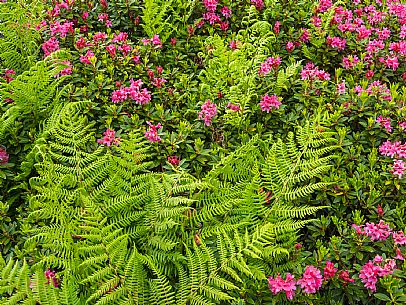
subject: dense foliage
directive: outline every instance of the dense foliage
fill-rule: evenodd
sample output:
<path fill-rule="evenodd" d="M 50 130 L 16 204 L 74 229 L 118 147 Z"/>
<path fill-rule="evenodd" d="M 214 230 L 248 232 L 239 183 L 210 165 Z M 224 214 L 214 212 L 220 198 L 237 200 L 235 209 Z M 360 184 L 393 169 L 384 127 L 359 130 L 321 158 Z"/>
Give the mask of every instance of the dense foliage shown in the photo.
<path fill-rule="evenodd" d="M 0 2 L 0 231 L 0 304 L 402 304 L 406 304 L 406 217 L 405 166 L 406 152 L 406 5 L 397 0 L 316 1 L 312 0 L 220 0 L 95 0 L 73 1 L 21 0 Z"/>

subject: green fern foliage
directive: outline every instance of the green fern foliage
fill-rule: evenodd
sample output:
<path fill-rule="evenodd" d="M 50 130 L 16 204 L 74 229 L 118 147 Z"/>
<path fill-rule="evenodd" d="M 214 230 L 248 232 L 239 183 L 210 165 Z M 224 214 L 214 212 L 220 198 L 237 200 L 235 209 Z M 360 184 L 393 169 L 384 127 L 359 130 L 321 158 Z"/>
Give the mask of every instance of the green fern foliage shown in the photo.
<path fill-rule="evenodd" d="M 43 5 L 41 1 L 32 1 L 29 6 L 21 2 L 14 2 L 9 1 L 0 3 L 0 31 L 1 35 L 0 42 L 0 67 L 6 68 L 13 68 L 18 74 L 29 69 L 37 60 L 40 48 L 37 42 L 41 39 L 39 32 L 34 28 L 36 23 L 40 21 L 39 18 Z"/>
<path fill-rule="evenodd" d="M 220 161 L 204 179 L 199 180 L 182 171 L 172 175 L 148 172 L 150 155 L 143 137 L 136 130 L 117 147 L 96 147 L 93 127 L 81 110 L 88 102 L 66 104 L 47 121 L 52 121 L 44 133 L 42 142 L 37 144 L 37 176 L 30 179 L 31 190 L 29 214 L 23 226 L 29 237 L 24 248 L 34 259 L 29 263 L 0 260 L 4 270 L 1 278 L 2 304 L 95 304 L 99 305 L 108 304 L 230 304 L 239 300 L 239 294 L 253 281 L 259 285 L 266 284 L 266 276 L 292 266 L 285 261 L 296 238 L 296 232 L 310 221 L 303 219 L 323 207 L 297 206 L 289 200 L 304 196 L 326 185 L 314 180 L 329 168 L 330 153 L 336 148 L 333 144 L 333 134 L 310 124 L 298 129 L 296 136 L 290 135 L 287 142 L 277 141 L 263 141 L 256 137 L 236 151 Z M 55 273 L 57 288 L 43 274 L 48 269 Z"/>

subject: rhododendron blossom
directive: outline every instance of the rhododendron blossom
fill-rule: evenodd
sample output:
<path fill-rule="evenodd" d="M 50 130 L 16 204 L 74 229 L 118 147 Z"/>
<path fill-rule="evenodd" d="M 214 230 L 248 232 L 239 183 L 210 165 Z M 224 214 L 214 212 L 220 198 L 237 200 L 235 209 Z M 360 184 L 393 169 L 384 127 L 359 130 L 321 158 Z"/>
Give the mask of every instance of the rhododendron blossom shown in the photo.
<path fill-rule="evenodd" d="M 277 69 L 281 63 L 281 59 L 278 55 L 277 57 L 270 57 L 265 60 L 261 65 L 258 72 L 260 76 L 264 76 L 268 74 L 272 69 Z"/>
<path fill-rule="evenodd" d="M 326 265 L 323 271 L 324 275 L 324 280 L 327 280 L 333 277 L 335 277 L 334 276 L 338 270 L 334 265 L 332 262 L 328 261 L 327 260 Z"/>
<path fill-rule="evenodd" d="M 380 124 L 381 126 L 385 128 L 388 133 L 392 132 L 392 128 L 390 120 L 390 118 L 388 118 L 382 117 L 381 115 L 377 118 L 376 122 Z"/>
<path fill-rule="evenodd" d="M 210 101 L 210 99 L 209 99 L 201 106 L 201 110 L 199 113 L 199 119 L 203 119 L 206 126 L 210 126 L 212 122 L 213 117 L 216 116 L 217 112 L 217 108 L 215 103 Z"/>
<path fill-rule="evenodd" d="M 301 76 L 302 80 L 318 80 L 322 81 L 326 80 L 330 80 L 330 74 L 326 72 L 323 70 L 318 69 L 313 63 L 310 62 L 305 65 L 301 72 Z"/>
<path fill-rule="evenodd" d="M 50 284 L 51 280 L 53 285 L 56 289 L 58 286 L 58 280 L 57 280 L 55 271 L 51 270 L 52 269 L 47 269 L 44 273 L 44 275 L 47 279 L 47 283 L 45 284 Z"/>
<path fill-rule="evenodd" d="M 401 179 L 406 169 L 405 164 L 406 163 L 402 160 L 394 160 L 394 163 L 391 170 L 390 171 L 394 176 L 398 176 L 399 179 Z"/>
<path fill-rule="evenodd" d="M 42 50 L 44 51 L 45 56 L 49 56 L 52 53 L 58 50 L 59 50 L 59 42 L 57 38 L 53 37 L 50 38 L 50 39 L 44 42 L 42 46 Z"/>
<path fill-rule="evenodd" d="M 369 289 L 374 292 L 376 291 L 376 284 L 378 280 L 378 274 L 380 270 L 380 267 L 375 265 L 372 261 L 369 261 L 368 263 L 363 266 L 360 272 L 359 276 L 362 282 L 367 289 Z"/>
<path fill-rule="evenodd" d="M 280 275 L 279 273 L 276 278 L 270 277 L 268 279 L 268 286 L 271 292 L 276 296 L 279 292 L 284 291 L 286 295 L 287 299 L 292 300 L 294 296 L 296 288 L 296 283 L 294 280 L 294 276 L 287 272 L 286 276 L 286 280 L 283 280 Z"/>
<path fill-rule="evenodd" d="M 266 112 L 268 113 L 274 108 L 278 109 L 282 103 L 281 102 L 281 98 L 276 95 L 269 96 L 268 94 L 265 94 L 265 96 L 263 96 L 260 102 L 260 107 L 263 112 L 267 111 Z"/>
<path fill-rule="evenodd" d="M 120 138 L 116 138 L 115 135 L 116 132 L 115 131 L 111 129 L 107 129 L 103 134 L 103 136 L 102 138 L 97 140 L 97 143 L 102 145 L 111 146 L 112 144 L 117 145 L 119 145 L 121 140 Z"/>
<path fill-rule="evenodd" d="M 135 81 L 131 79 L 130 82 L 130 86 L 126 87 L 113 91 L 111 98 L 113 103 L 123 102 L 124 101 L 128 99 L 130 99 L 134 101 L 138 104 L 143 105 L 149 103 L 151 99 L 151 95 L 146 88 L 141 88 L 143 83 L 142 80 L 139 80 Z"/>
<path fill-rule="evenodd" d="M 241 109 L 240 105 L 236 105 L 230 102 L 226 105 L 226 108 L 230 109 L 231 111 L 236 112 L 240 111 Z"/>
<path fill-rule="evenodd" d="M 307 266 L 306 267 L 306 268 L 301 279 L 300 278 L 297 282 L 301 287 L 303 289 L 305 293 L 310 294 L 316 293 L 319 288 L 321 287 L 323 278 L 319 269 L 311 265 Z"/>
<path fill-rule="evenodd" d="M 178 157 L 176 156 L 168 156 L 167 159 L 170 164 L 174 166 L 178 166 L 180 163 L 180 161 Z"/>
<path fill-rule="evenodd" d="M 0 148 L 0 165 L 3 165 L 8 163 L 9 159 L 9 155 L 7 153 L 5 148 L 1 147 Z"/>
<path fill-rule="evenodd" d="M 148 131 L 144 133 L 145 137 L 151 142 L 160 142 L 161 140 L 161 139 L 158 134 L 158 129 L 162 128 L 162 126 L 159 122 L 158 124 L 154 125 L 148 121 L 146 122 L 149 126 L 149 127 Z"/>
<path fill-rule="evenodd" d="M 90 65 L 91 64 L 91 60 L 90 59 L 96 55 L 90 50 L 87 50 L 86 54 L 80 57 L 80 60 L 82 63 Z"/>

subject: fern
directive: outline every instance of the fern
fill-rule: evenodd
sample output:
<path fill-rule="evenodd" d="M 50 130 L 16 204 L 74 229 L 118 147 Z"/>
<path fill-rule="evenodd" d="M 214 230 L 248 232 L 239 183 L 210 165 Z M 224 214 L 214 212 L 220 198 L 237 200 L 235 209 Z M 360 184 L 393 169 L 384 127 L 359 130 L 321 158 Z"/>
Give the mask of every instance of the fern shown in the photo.
<path fill-rule="evenodd" d="M 60 113 L 51 117 L 52 125 L 45 133 L 43 141 L 37 144 L 39 162 L 36 166 L 39 176 L 30 180 L 33 194 L 30 199 L 30 212 L 24 227 L 34 226 L 26 233 L 31 235 L 26 242 L 26 250 L 32 252 L 34 259 L 33 264 L 9 262 L 4 269 L 0 286 L 6 293 L 2 300 L 11 304 L 17 299 L 27 303 L 56 304 L 220 304 L 236 302 L 239 291 L 243 289 L 249 279 L 259 283 L 266 280 L 266 276 L 293 266 L 287 261 L 289 249 L 296 239 L 296 232 L 310 221 L 303 218 L 315 212 L 322 207 L 295 206 L 287 200 L 304 195 L 321 185 L 316 182 L 309 182 L 329 168 L 328 161 L 332 156 L 323 157 L 335 148 L 331 132 L 317 133 L 317 126 L 307 125 L 299 129 L 296 137 L 290 135 L 286 144 L 281 141 L 261 141 L 257 136 L 233 153 L 221 160 L 203 180 L 198 180 L 183 172 L 171 175 L 147 172 L 150 156 L 140 135 L 136 131 L 118 147 L 89 149 L 89 143 L 94 143 L 93 126 L 80 111 L 83 104 L 70 103 L 61 108 Z M 56 271 L 60 288 L 47 284 L 44 272 L 48 267 Z M 273 197 L 266 193 L 267 188 L 272 189 Z"/>

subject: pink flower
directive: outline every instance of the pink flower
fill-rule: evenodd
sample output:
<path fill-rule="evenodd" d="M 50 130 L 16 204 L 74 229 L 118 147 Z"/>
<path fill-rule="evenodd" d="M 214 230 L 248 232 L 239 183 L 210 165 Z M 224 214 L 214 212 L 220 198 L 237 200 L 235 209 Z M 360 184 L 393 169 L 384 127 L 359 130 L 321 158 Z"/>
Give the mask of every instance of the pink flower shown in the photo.
<path fill-rule="evenodd" d="M 355 67 L 359 61 L 359 58 L 355 55 L 350 55 L 346 57 L 345 57 L 342 59 L 343 65 L 345 69 L 351 69 Z"/>
<path fill-rule="evenodd" d="M 326 72 L 323 70 L 318 69 L 313 63 L 310 62 L 305 65 L 301 72 L 301 76 L 302 80 L 318 80 L 322 81 L 326 80 L 330 80 L 330 74 Z"/>
<path fill-rule="evenodd" d="M 327 45 L 333 48 L 335 48 L 340 51 L 345 49 L 346 43 L 346 39 L 342 39 L 339 37 L 334 37 L 328 36 L 326 42 Z"/>
<path fill-rule="evenodd" d="M 90 65 L 91 63 L 90 58 L 91 58 L 95 56 L 93 52 L 91 50 L 87 50 L 87 53 L 83 56 L 80 57 L 80 60 L 82 63 Z"/>
<path fill-rule="evenodd" d="M 59 42 L 56 37 L 51 37 L 51 38 L 43 43 L 42 48 L 44 52 L 45 56 L 47 56 L 56 51 L 59 50 Z"/>
<path fill-rule="evenodd" d="M 237 49 L 238 41 L 236 41 L 232 40 L 229 45 L 230 49 L 234 50 Z"/>
<path fill-rule="evenodd" d="M 318 7 L 316 8 L 316 12 L 320 13 L 323 12 L 327 11 L 328 9 L 332 7 L 332 1 L 330 0 L 320 0 Z"/>
<path fill-rule="evenodd" d="M 292 300 L 294 296 L 296 288 L 296 283 L 294 280 L 294 276 L 287 272 L 286 276 L 286 280 L 283 280 L 280 275 L 279 273 L 276 278 L 270 277 L 268 279 L 268 286 L 271 292 L 276 296 L 279 292 L 284 291 L 286 295 L 287 299 Z"/>
<path fill-rule="evenodd" d="M 392 132 L 392 128 L 390 120 L 390 118 L 388 118 L 382 117 L 381 115 L 377 118 L 376 122 L 380 124 L 380 126 L 385 128 L 388 133 Z"/>
<path fill-rule="evenodd" d="M 258 72 L 260 76 L 264 76 L 268 74 L 272 69 L 274 69 L 276 70 L 279 66 L 281 62 L 281 58 L 278 56 L 276 57 L 271 57 L 267 58 L 265 62 L 262 63 L 259 69 L 259 72 Z"/>
<path fill-rule="evenodd" d="M 286 43 L 286 49 L 289 53 L 293 51 L 295 47 L 293 43 L 293 42 L 290 41 Z"/>
<path fill-rule="evenodd" d="M 365 77 L 368 79 L 371 79 L 374 75 L 374 71 L 370 70 L 369 69 L 366 73 Z"/>
<path fill-rule="evenodd" d="M 56 289 L 58 286 L 58 280 L 57 280 L 55 271 L 48 269 L 44 272 L 44 275 L 47 279 L 47 284 L 51 284 L 50 283 L 51 280 L 53 284 Z"/>
<path fill-rule="evenodd" d="M 217 7 L 218 1 L 216 0 L 203 0 L 203 3 L 207 11 L 211 12 L 215 12 Z"/>
<path fill-rule="evenodd" d="M 114 45 L 109 45 L 105 47 L 107 48 L 106 49 L 113 58 L 116 56 L 116 46 Z"/>
<path fill-rule="evenodd" d="M 168 156 L 167 159 L 170 164 L 174 166 L 178 166 L 180 162 L 180 161 L 177 156 Z"/>
<path fill-rule="evenodd" d="M 253 4 L 259 12 L 260 11 L 264 8 L 264 5 L 263 0 L 251 0 L 251 4 Z"/>
<path fill-rule="evenodd" d="M 234 112 L 237 112 L 241 110 L 241 109 L 240 105 L 236 105 L 230 102 L 229 102 L 226 107 L 227 108 Z"/>
<path fill-rule="evenodd" d="M 341 279 L 345 282 L 351 282 L 351 283 L 355 281 L 354 279 L 350 278 L 348 270 L 344 270 L 340 272 L 338 276 Z"/>
<path fill-rule="evenodd" d="M 220 11 L 223 16 L 227 19 L 230 18 L 232 13 L 230 9 L 226 6 L 224 6 Z"/>
<path fill-rule="evenodd" d="M 323 271 L 324 275 L 324 280 L 327 280 L 333 277 L 336 273 L 338 269 L 336 268 L 335 267 L 333 263 L 327 260 L 326 265 Z"/>
<path fill-rule="evenodd" d="M 383 260 L 382 256 L 376 255 L 373 260 L 373 261 L 375 264 L 379 264 L 383 262 Z"/>
<path fill-rule="evenodd" d="M 316 293 L 318 289 L 322 286 L 322 280 L 323 278 L 319 269 L 311 265 L 307 266 L 306 266 L 305 272 L 303 274 L 302 278 L 297 281 L 297 282 L 301 287 L 304 291 L 305 293 L 309 294 Z"/>
<path fill-rule="evenodd" d="M 125 42 L 128 38 L 128 34 L 124 32 L 120 32 L 119 34 L 114 34 L 114 38 L 112 40 L 113 43 L 120 42 Z"/>
<path fill-rule="evenodd" d="M 5 148 L 1 147 L 0 148 L 0 165 L 3 165 L 8 163 L 9 159 L 9 155 L 7 153 Z"/>
<path fill-rule="evenodd" d="M 398 176 L 399 179 L 401 179 L 404 173 L 405 169 L 406 169 L 405 164 L 403 160 L 394 160 L 394 163 L 391 170 L 390 171 L 394 176 Z"/>
<path fill-rule="evenodd" d="M 268 114 L 271 110 L 271 108 L 275 108 L 278 109 L 282 103 L 281 104 L 280 98 L 276 95 L 269 96 L 268 94 L 265 94 L 265 96 L 263 96 L 260 102 L 260 106 L 262 111 L 264 112 L 265 110 Z"/>
<path fill-rule="evenodd" d="M 359 235 L 365 234 L 364 233 L 362 229 L 363 226 L 361 224 L 361 226 L 354 224 L 352 224 L 352 227 L 357 231 L 355 232 Z"/>
<path fill-rule="evenodd" d="M 149 121 L 145 122 L 150 126 L 147 132 L 144 133 L 145 137 L 151 142 L 160 142 L 161 140 L 161 139 L 158 134 L 158 129 L 162 128 L 162 126 L 159 122 L 157 125 L 152 125 Z"/>
<path fill-rule="evenodd" d="M 399 122 L 398 124 L 404 132 L 406 129 L 406 121 L 404 122 Z"/>
<path fill-rule="evenodd" d="M 398 260 L 404 261 L 405 259 L 405 258 L 402 254 L 400 249 L 398 247 L 396 250 L 396 256 L 394 258 Z"/>
<path fill-rule="evenodd" d="M 151 40 L 152 44 L 154 44 L 154 45 L 158 47 L 156 48 L 162 48 L 162 43 L 159 38 L 159 35 L 155 34 Z"/>
<path fill-rule="evenodd" d="M 337 90 L 338 94 L 345 94 L 346 90 L 345 81 L 344 81 L 341 83 L 337 84 Z"/>
<path fill-rule="evenodd" d="M 56 75 L 55 76 L 55 77 L 59 77 L 64 75 L 68 75 L 72 74 L 72 65 L 70 61 L 64 61 L 61 63 L 67 67 L 63 69 Z"/>
<path fill-rule="evenodd" d="M 213 117 L 216 116 L 217 112 L 217 108 L 215 103 L 210 101 L 210 99 L 209 99 L 201 106 L 201 110 L 199 113 L 199 119 L 203 119 L 206 126 L 210 126 L 212 122 Z"/>
<path fill-rule="evenodd" d="M 154 78 L 152 82 L 152 85 L 158 88 L 161 88 L 163 84 L 167 82 L 165 78 Z"/>
<path fill-rule="evenodd" d="M 382 219 L 378 224 L 370 223 L 366 223 L 364 227 L 364 231 L 363 234 L 367 235 L 372 241 L 385 240 L 391 235 L 391 230 L 388 224 L 386 224 Z"/>
<path fill-rule="evenodd" d="M 378 278 L 378 274 L 381 268 L 379 266 L 375 266 L 373 262 L 369 261 L 368 263 L 363 266 L 360 272 L 359 276 L 362 282 L 367 289 L 369 289 L 374 292 L 376 291 L 376 285 Z"/>
<path fill-rule="evenodd" d="M 97 140 L 97 143 L 102 145 L 106 145 L 110 148 L 111 144 L 119 145 L 121 139 L 115 137 L 115 131 L 111 129 L 107 129 L 103 134 L 103 136 L 102 138 Z"/>
<path fill-rule="evenodd" d="M 277 35 L 280 33 L 280 26 L 282 24 L 278 21 L 276 21 L 273 28 L 274 33 Z"/>
<path fill-rule="evenodd" d="M 401 231 L 397 231 L 399 232 L 392 232 L 392 237 L 394 241 L 395 245 L 406 245 L 406 238 L 405 234 Z"/>
<path fill-rule="evenodd" d="M 84 21 L 86 21 L 89 15 L 89 13 L 87 12 L 83 12 L 81 16 Z"/>

